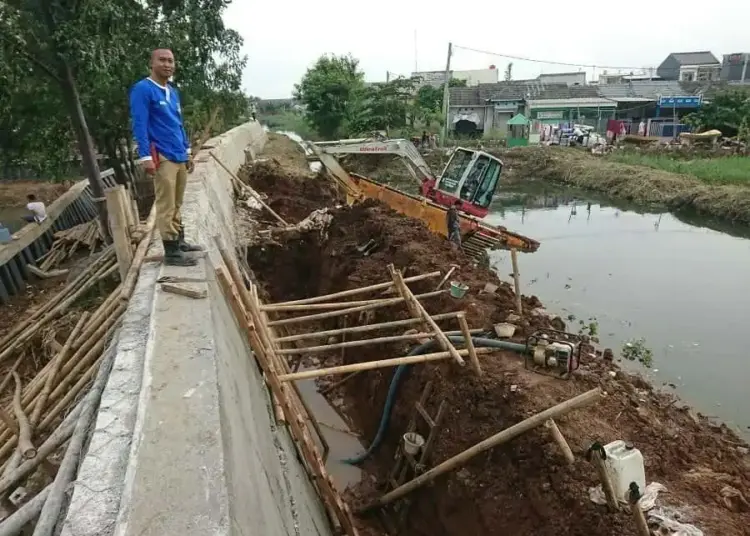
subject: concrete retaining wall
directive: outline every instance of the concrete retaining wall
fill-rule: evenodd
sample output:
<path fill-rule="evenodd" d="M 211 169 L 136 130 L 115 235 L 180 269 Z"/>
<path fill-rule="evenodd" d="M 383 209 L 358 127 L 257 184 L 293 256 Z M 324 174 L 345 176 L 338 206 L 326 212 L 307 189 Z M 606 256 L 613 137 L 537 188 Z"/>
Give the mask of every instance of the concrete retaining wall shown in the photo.
<path fill-rule="evenodd" d="M 209 256 L 193 268 L 164 267 L 160 264 L 145 264 L 117 343 L 117 356 L 87 452 L 80 468 L 62 534 L 66 536 L 167 536 L 249 535 L 270 536 L 331 534 L 326 514 L 300 462 L 287 430 L 274 425 L 273 410 L 262 376 L 214 278 L 211 262 L 220 262 L 211 237 L 219 235 L 226 244 L 234 242 L 233 207 L 229 177 L 204 151 L 199 156 L 187 189 L 183 213 L 188 238 L 209 248 Z M 250 122 L 206 143 L 229 168 L 235 170 L 245 161 L 244 148 L 261 149 L 266 137 L 259 124 Z M 194 288 L 206 288 L 209 299 L 197 300 L 161 292 L 156 280 L 164 275 L 197 278 Z M 148 254 L 161 253 L 156 241 Z"/>

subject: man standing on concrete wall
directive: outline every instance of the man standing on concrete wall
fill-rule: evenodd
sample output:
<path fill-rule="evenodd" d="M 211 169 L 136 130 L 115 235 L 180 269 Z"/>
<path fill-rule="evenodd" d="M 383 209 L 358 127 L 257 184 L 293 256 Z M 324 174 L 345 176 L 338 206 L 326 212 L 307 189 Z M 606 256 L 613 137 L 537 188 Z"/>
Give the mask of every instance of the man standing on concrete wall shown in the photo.
<path fill-rule="evenodd" d="M 169 82 L 174 73 L 175 65 L 173 53 L 168 49 L 157 49 L 152 52 L 150 64 L 151 72 L 150 76 L 136 83 L 130 91 L 130 106 L 133 134 L 138 146 L 139 161 L 145 173 L 153 178 L 154 182 L 157 227 L 161 235 L 165 252 L 165 264 L 179 266 L 191 266 L 197 263 L 196 259 L 185 256 L 185 252 L 202 251 L 201 247 L 186 243 L 180 212 L 184 196 L 188 174 L 193 168 L 190 144 L 184 128 L 179 91 Z"/>

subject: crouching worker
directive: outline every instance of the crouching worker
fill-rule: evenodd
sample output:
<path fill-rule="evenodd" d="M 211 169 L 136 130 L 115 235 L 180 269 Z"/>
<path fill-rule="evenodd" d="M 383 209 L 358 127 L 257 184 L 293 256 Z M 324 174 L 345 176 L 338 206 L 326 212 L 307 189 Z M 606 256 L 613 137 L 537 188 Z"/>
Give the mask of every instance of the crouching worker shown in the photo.
<path fill-rule="evenodd" d="M 193 169 L 190 145 L 184 128 L 179 92 L 169 81 L 174 73 L 175 65 L 173 53 L 168 49 L 158 49 L 153 51 L 150 62 L 151 75 L 134 85 L 130 92 L 130 108 L 133 134 L 138 146 L 139 162 L 144 172 L 154 180 L 156 215 L 156 224 L 161 236 L 165 252 L 165 264 L 176 266 L 191 266 L 197 264 L 197 259 L 185 256 L 185 252 L 203 251 L 201 247 L 186 243 L 181 218 L 181 211 L 188 175 Z"/>
<path fill-rule="evenodd" d="M 447 231 L 448 240 L 452 243 L 454 249 L 460 249 L 461 245 L 460 218 L 458 211 L 458 209 L 461 205 L 461 201 L 457 199 L 448 210 L 446 215 Z"/>

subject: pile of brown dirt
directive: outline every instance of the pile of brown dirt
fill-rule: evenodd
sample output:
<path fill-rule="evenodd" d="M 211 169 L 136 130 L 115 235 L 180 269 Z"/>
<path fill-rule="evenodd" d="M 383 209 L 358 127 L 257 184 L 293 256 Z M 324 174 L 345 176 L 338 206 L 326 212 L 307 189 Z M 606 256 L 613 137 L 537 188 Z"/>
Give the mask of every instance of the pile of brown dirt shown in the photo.
<path fill-rule="evenodd" d="M 335 186 L 327 179 L 310 172 L 304 173 L 297 171 L 292 167 L 285 166 L 275 158 L 267 161 L 260 160 L 243 166 L 238 173 L 238 177 L 257 191 L 266 194 L 268 198 L 267 203 L 273 210 L 281 215 L 291 223 L 299 222 L 315 209 L 332 204 L 336 197 Z"/>
<path fill-rule="evenodd" d="M 686 509 L 688 519 L 710 535 L 750 535 L 750 509 L 741 497 L 750 497 L 750 471 L 745 443 L 726 427 L 715 425 L 666 394 L 659 393 L 638 376 L 626 374 L 611 362 L 588 357 L 572 380 L 564 381 L 526 370 L 517 354 L 498 352 L 482 358 L 482 377 L 448 362 L 413 366 L 400 389 L 384 444 L 363 467 L 383 483 L 393 461 L 393 454 L 425 384 L 431 380 L 435 388 L 427 410 L 434 414 L 438 401 L 445 400 L 449 407 L 429 464 L 434 465 L 535 413 L 597 386 L 609 395 L 598 404 L 560 418 L 558 424 L 576 455 L 576 462 L 568 467 L 544 428 L 537 429 L 473 459 L 470 463 L 410 495 L 414 501 L 403 533 L 418 536 L 452 536 L 460 534 L 559 536 L 636 536 L 636 529 L 629 513 L 611 514 L 588 499 L 588 488 L 597 484 L 596 473 L 583 454 L 592 441 L 630 440 L 644 453 L 648 480 L 663 483 L 669 491 L 658 502 Z M 461 265 L 457 277 L 471 288 L 466 297 L 458 301 L 447 296 L 424 301 L 431 314 L 465 309 L 470 326 L 485 328 L 513 312 L 513 292 L 488 269 L 472 265 L 470 259 L 427 230 L 422 223 L 405 217 L 373 201 L 352 208 L 336 208 L 327 239 L 311 235 L 282 245 L 251 249 L 248 260 L 268 302 L 295 299 L 388 281 L 386 266 L 392 262 L 408 276 Z M 393 372 L 392 368 L 363 372 L 333 392 L 332 397 L 344 397 L 347 413 L 366 439 L 374 437 Z M 323 354 L 325 366 L 405 355 L 409 348 L 404 344 L 386 344 Z M 353 502 L 367 502 L 383 492 L 368 479 L 350 493 Z M 406 307 L 391 307 L 363 320 L 368 323 L 407 318 Z M 532 321 L 522 322 L 515 340 L 520 341 L 537 328 L 548 325 L 547 316 L 528 316 Z M 383 534 L 383 529 L 374 518 L 361 518 L 363 534 Z M 268 175 L 254 184 L 271 196 L 279 181 Z M 296 217 L 299 200 L 279 208 L 283 216 Z M 372 239 L 379 244 L 371 254 L 364 255 L 356 248 Z M 342 327 L 334 318 L 306 328 L 327 329 Z M 415 292 L 431 291 L 436 283 L 432 280 L 412 285 Z M 524 298 L 525 312 L 541 305 L 536 298 Z M 495 294 L 479 293 L 489 281 L 499 286 Z M 311 197 L 311 192 L 299 192 L 298 197 Z M 311 183 L 310 188 L 321 188 L 321 183 Z M 444 329 L 456 329 L 448 322 Z"/>
<path fill-rule="evenodd" d="M 267 141 L 263 149 L 263 154 L 272 157 L 282 164 L 286 168 L 293 169 L 301 173 L 305 173 L 309 171 L 309 167 L 305 153 L 301 146 L 293 140 L 284 135 L 276 133 L 268 133 L 267 137 Z"/>

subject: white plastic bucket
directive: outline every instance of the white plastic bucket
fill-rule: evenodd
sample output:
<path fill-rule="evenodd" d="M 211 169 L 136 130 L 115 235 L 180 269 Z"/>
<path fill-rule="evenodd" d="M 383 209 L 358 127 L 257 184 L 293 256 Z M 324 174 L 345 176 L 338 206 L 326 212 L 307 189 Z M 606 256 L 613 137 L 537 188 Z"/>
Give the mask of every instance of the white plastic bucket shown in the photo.
<path fill-rule="evenodd" d="M 624 441 L 620 440 L 616 440 L 604 446 L 607 457 L 605 463 L 605 467 L 612 483 L 617 499 L 624 502 L 628 501 L 629 487 L 631 482 L 635 482 L 638 486 L 642 494 L 646 487 L 646 482 L 644 460 L 640 451 Z"/>
<path fill-rule="evenodd" d="M 513 324 L 509 323 L 497 323 L 494 327 L 496 333 L 498 337 L 503 338 L 509 338 L 513 336 L 517 327 Z"/>
<path fill-rule="evenodd" d="M 424 445 L 425 439 L 420 435 L 414 432 L 410 432 L 403 435 L 404 447 L 404 451 L 412 456 L 417 454 Z"/>

